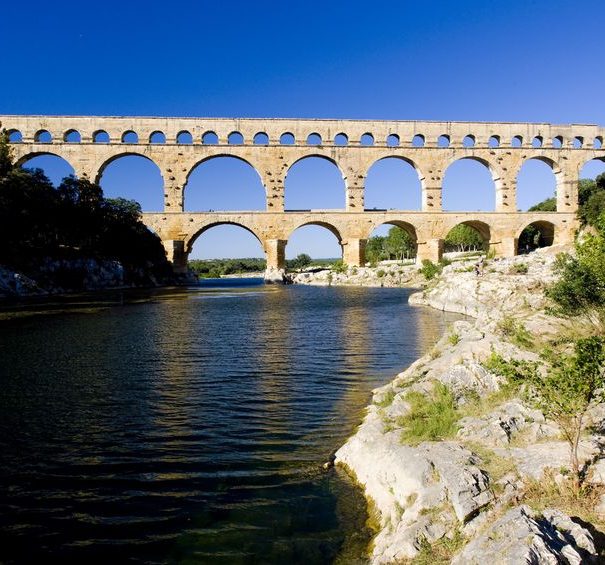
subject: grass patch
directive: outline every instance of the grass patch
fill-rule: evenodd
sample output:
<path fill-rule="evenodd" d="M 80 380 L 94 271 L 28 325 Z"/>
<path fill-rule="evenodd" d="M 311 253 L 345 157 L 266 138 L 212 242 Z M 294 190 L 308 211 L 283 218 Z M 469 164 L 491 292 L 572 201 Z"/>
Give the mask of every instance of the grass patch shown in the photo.
<path fill-rule="evenodd" d="M 421 541 L 420 550 L 417 556 L 408 563 L 416 565 L 442 565 L 449 564 L 454 555 L 458 553 L 465 544 L 467 540 L 458 528 L 453 533 L 452 538 L 444 537 L 431 544 L 425 539 Z"/>
<path fill-rule="evenodd" d="M 505 316 L 502 320 L 499 321 L 497 327 L 500 332 L 513 343 L 519 347 L 524 348 L 531 349 L 535 342 L 534 338 L 520 322 L 509 316 Z"/>
<path fill-rule="evenodd" d="M 398 425 L 404 428 L 400 439 L 405 443 L 415 445 L 423 441 L 434 441 L 454 437 L 458 428 L 456 424 L 460 416 L 456 406 L 454 395 L 446 386 L 436 381 L 432 394 L 428 395 L 413 391 L 404 396 L 410 407 L 409 413 L 397 419 Z"/>
<path fill-rule="evenodd" d="M 528 265 L 524 263 L 518 263 L 511 265 L 511 266 L 509 270 L 509 274 L 527 274 L 528 272 Z"/>
<path fill-rule="evenodd" d="M 594 510 L 605 490 L 604 486 L 584 484 L 578 492 L 571 477 L 559 482 L 554 480 L 554 471 L 546 470 L 543 477 L 539 480 L 531 479 L 526 480 L 522 502 L 539 512 L 547 508 L 556 508 L 572 517 L 577 516 L 582 520 L 591 523 L 601 531 L 605 530 L 605 522 Z"/>
<path fill-rule="evenodd" d="M 453 346 L 457 345 L 460 341 L 461 339 L 459 335 L 460 334 L 453 332 L 455 333 L 450 333 L 448 337 L 448 342 Z"/>
<path fill-rule="evenodd" d="M 391 405 L 396 395 L 395 391 L 393 389 L 389 389 L 382 395 L 381 400 L 375 403 L 379 408 L 385 408 Z"/>
<path fill-rule="evenodd" d="M 510 473 L 518 474 L 514 459 L 498 455 L 491 449 L 478 443 L 472 442 L 467 442 L 467 447 L 481 458 L 482 462 L 479 466 L 482 470 L 486 471 L 489 475 L 492 488 L 497 489 L 496 482 L 505 476 Z"/>

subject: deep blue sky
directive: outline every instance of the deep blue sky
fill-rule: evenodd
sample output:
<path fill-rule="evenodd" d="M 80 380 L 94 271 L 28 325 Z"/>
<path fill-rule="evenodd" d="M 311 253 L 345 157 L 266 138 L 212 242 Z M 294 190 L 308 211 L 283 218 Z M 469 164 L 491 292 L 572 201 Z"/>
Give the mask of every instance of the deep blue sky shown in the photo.
<path fill-rule="evenodd" d="M 4 88 L 0 89 L 0 113 L 262 117 L 303 117 L 499 121 L 541 121 L 563 123 L 605 123 L 605 79 L 602 44 L 605 3 L 601 0 L 473 1 L 258 1 L 220 2 L 50 2 L 6 3 L 0 12 L 0 24 L 5 52 Z M 226 163 L 208 171 L 198 170 L 190 188 L 190 206 L 218 209 L 208 188 L 223 194 L 222 182 L 234 191 L 223 206 L 253 198 L 255 175 Z M 413 206 L 417 195 L 413 176 L 403 165 L 381 164 L 368 181 L 368 205 Z M 109 195 L 121 193 L 154 205 L 162 188 L 153 188 L 155 171 L 124 162 L 120 170 L 109 171 L 102 184 Z M 291 202 L 333 192 L 321 205 L 338 207 L 345 200 L 333 172 L 311 162 L 292 178 Z M 197 240 L 195 255 L 259 255 L 257 243 L 232 228 L 215 229 Z M 303 250 L 317 256 L 335 256 L 337 247 L 327 232 L 309 228 L 287 247 L 290 255 Z M 533 162 L 525 177 L 527 195 L 520 187 L 519 205 L 522 209 L 553 192 L 549 173 Z M 470 163 L 460 172 L 452 170 L 446 181 L 452 185 L 449 207 L 471 209 L 462 196 L 465 185 L 480 186 L 484 172 Z M 472 206 L 489 208 L 493 198 L 489 185 Z M 586 171 L 589 176 L 604 169 L 601 165 Z"/>

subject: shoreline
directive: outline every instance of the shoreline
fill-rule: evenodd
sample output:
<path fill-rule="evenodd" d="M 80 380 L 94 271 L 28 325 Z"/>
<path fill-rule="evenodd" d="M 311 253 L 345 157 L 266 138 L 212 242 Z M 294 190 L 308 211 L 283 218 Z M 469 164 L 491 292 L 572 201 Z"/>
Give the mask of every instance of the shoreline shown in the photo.
<path fill-rule="evenodd" d="M 470 316 L 471 320 L 455 322 L 430 350 L 387 384 L 374 390 L 361 424 L 335 455 L 335 465 L 343 469 L 362 489 L 375 535 L 368 549 L 370 564 L 382 564 L 411 560 L 420 555 L 430 559 L 433 546 L 456 545 L 452 563 L 478 563 L 489 555 L 484 552 L 491 527 L 498 529 L 502 520 L 516 512 L 515 523 L 534 523 L 531 508 L 516 504 L 531 476 L 536 480 L 550 472 L 559 472 L 568 462 L 568 455 L 555 429 L 536 411 L 528 410 L 516 397 L 494 407 L 483 416 L 459 420 L 462 425 L 453 438 L 413 443 L 401 441 L 402 428 L 397 424 L 409 411 L 409 393 L 430 395 L 436 381 L 456 392 L 468 387 L 479 397 L 496 393 L 500 389 L 498 379 L 481 365 L 493 351 L 507 358 L 535 360 L 538 356 L 515 345 L 501 335 L 500 326 L 508 319 L 519 320 L 529 332 L 554 333 L 562 321 L 547 316 L 541 311 L 544 303 L 543 288 L 553 278 L 549 271 L 557 248 L 524 256 L 491 262 L 484 277 L 457 269 L 457 265 L 446 267 L 441 277 L 429 282 L 425 290 L 410 295 L 410 303 Z M 486 462 L 492 456 L 499 460 L 510 459 L 510 476 L 499 477 Z M 583 529 L 557 509 L 549 526 L 556 529 L 564 517 L 577 529 Z M 586 439 L 581 447 L 584 460 L 594 456 L 595 446 Z M 533 434 L 527 445 L 511 448 L 511 440 L 524 435 Z M 592 541 L 586 546 L 573 549 L 579 555 L 596 553 Z M 520 428 L 506 435 L 506 424 Z M 503 487 L 498 481 L 508 481 Z"/>

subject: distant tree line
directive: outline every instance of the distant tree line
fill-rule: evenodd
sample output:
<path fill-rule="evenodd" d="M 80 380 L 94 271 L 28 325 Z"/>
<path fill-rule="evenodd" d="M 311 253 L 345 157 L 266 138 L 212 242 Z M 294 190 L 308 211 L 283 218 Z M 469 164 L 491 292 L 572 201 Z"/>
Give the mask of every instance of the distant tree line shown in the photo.
<path fill-rule="evenodd" d="M 160 283 L 172 279 L 172 271 L 160 239 L 141 222 L 141 207 L 137 202 L 120 198 L 105 199 L 101 187 L 85 179 L 64 178 L 56 189 L 41 169 L 26 170 L 14 164 L 6 132 L 0 132 L 0 253 L 0 264 L 26 274 L 35 279 L 43 262 L 63 260 L 90 259 L 118 261 L 122 265 L 126 283 L 145 283 L 151 277 Z M 77 281 L 72 278 L 69 287 L 77 287 Z"/>
<path fill-rule="evenodd" d="M 189 261 L 189 269 L 197 276 L 201 278 L 219 278 L 224 275 L 243 273 L 261 272 L 266 269 L 266 263 L 265 259 L 257 258 L 238 258 L 236 259 L 209 259 L 205 260 L 199 259 L 194 259 Z"/>

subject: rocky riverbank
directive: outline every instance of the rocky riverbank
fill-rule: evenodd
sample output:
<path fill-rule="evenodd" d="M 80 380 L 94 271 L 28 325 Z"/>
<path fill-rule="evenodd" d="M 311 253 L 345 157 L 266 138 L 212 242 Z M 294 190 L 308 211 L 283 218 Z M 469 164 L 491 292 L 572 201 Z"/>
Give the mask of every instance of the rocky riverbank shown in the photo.
<path fill-rule="evenodd" d="M 392 264 L 373 267 L 349 267 L 342 271 L 337 272 L 331 269 L 319 269 L 289 274 L 290 279 L 293 284 L 300 284 L 320 286 L 356 286 L 379 287 L 422 287 L 426 281 L 416 264 Z"/>
<path fill-rule="evenodd" d="M 180 283 L 175 277 L 167 277 L 159 278 L 154 275 L 151 268 L 125 269 L 121 263 L 117 261 L 84 258 L 80 259 L 46 260 L 37 265 L 36 270 L 28 275 L 0 265 L 0 299 L 5 298 L 40 297 L 63 294 L 74 292 L 145 287 L 156 287 Z"/>
<path fill-rule="evenodd" d="M 497 359 L 538 361 L 539 345 L 566 330 L 565 322 L 545 313 L 544 287 L 554 278 L 551 269 L 556 249 L 511 259 L 488 262 L 481 277 L 456 263 L 444 268 L 442 275 L 411 298 L 409 302 L 473 316 L 473 321 L 457 321 L 432 350 L 384 387 L 377 389 L 361 426 L 336 454 L 336 463 L 352 474 L 365 491 L 372 524 L 377 532 L 370 550 L 371 563 L 398 563 L 422 557 L 433 562 L 480 563 L 488 559 L 498 563 L 580 563 L 603 562 L 599 555 L 605 509 L 605 461 L 600 459 L 605 425 L 605 407 L 599 405 L 590 414 L 593 433 L 583 438 L 579 454 L 588 467 L 589 494 L 581 500 L 568 494 L 569 445 L 561 439 L 559 428 L 525 403 L 522 395 L 495 369 Z M 443 438 L 426 440 L 426 427 L 443 426 L 432 435 Z M 413 414 L 421 416 L 414 430 Z"/>

